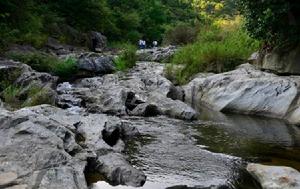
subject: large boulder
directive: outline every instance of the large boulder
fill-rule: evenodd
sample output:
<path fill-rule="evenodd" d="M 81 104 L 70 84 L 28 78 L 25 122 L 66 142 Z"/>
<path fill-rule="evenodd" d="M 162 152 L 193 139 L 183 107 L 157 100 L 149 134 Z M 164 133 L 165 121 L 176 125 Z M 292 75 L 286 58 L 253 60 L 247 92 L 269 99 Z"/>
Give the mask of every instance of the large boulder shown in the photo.
<path fill-rule="evenodd" d="M 88 45 L 90 49 L 90 50 L 95 51 L 99 51 L 101 52 L 107 45 L 107 38 L 105 36 L 98 32 L 92 31 L 93 32 L 89 32 L 88 37 Z"/>
<path fill-rule="evenodd" d="M 0 160 L 1 164 L 0 175 L 0 187 L 17 187 L 25 186 L 29 188 L 51 189 L 64 187 L 72 189 L 77 188 L 85 189 L 87 186 L 85 175 L 95 172 L 104 176 L 113 184 L 123 184 L 135 186 L 142 186 L 146 178 L 142 172 L 132 167 L 125 159 L 121 153 L 124 149 L 123 138 L 134 136 L 138 134 L 137 130 L 126 123 L 123 123 L 119 118 L 98 114 L 93 115 L 85 114 L 74 114 L 69 111 L 46 105 L 22 109 L 14 112 L 4 111 L 0 111 Z"/>
<path fill-rule="evenodd" d="M 137 56 L 139 61 L 144 61 L 161 62 L 166 63 L 170 62 L 173 56 L 176 52 L 178 49 L 174 46 L 167 46 L 169 47 L 156 48 L 150 49 L 146 49 L 138 50 L 137 52 Z"/>
<path fill-rule="evenodd" d="M 77 151 L 82 149 L 75 141 L 75 134 L 69 129 L 60 124 L 51 120 L 45 116 L 41 116 L 26 110 L 22 110 L 17 112 L 0 111 L 0 118 L 1 122 L 0 131 L 0 158 L 1 166 L 0 175 L 14 174 L 17 178 L 15 182 L 6 182 L 8 186 L 26 185 L 29 188 L 47 188 L 51 189 L 63 187 L 71 189 L 76 188 L 87 188 L 84 176 L 83 174 L 86 163 L 71 156 L 71 151 L 75 150 Z"/>
<path fill-rule="evenodd" d="M 269 166 L 257 164 L 249 164 L 247 167 L 247 171 L 260 183 L 263 189 L 299 189 L 300 187 L 300 173 L 296 170 L 292 168 L 288 167 L 274 166 Z"/>
<path fill-rule="evenodd" d="M 215 110 L 225 112 L 234 112 L 246 114 L 252 114 L 270 117 L 285 119 L 296 124 L 300 124 L 299 109 L 299 91 L 300 77 L 282 77 L 269 73 L 263 72 L 254 68 L 255 67 L 249 64 L 245 64 L 230 72 L 220 74 L 208 75 L 201 75 L 190 82 L 188 85 L 184 86 L 185 92 L 185 97 L 186 101 L 194 106 L 199 106 L 203 104 Z"/>
<path fill-rule="evenodd" d="M 261 69 L 267 70 L 280 74 L 285 75 L 289 75 L 293 74 L 298 75 L 300 74 L 300 45 L 299 45 L 295 47 L 291 47 L 284 49 L 276 49 L 270 52 L 265 54 L 257 63 Z"/>
<path fill-rule="evenodd" d="M 78 60 L 78 65 L 77 65 L 80 71 L 81 70 L 90 73 L 90 75 L 102 74 L 109 74 L 114 72 L 115 71 L 114 60 L 113 62 L 114 58 L 113 56 L 99 55 L 101 54 L 91 53 L 87 53 L 81 55 Z"/>

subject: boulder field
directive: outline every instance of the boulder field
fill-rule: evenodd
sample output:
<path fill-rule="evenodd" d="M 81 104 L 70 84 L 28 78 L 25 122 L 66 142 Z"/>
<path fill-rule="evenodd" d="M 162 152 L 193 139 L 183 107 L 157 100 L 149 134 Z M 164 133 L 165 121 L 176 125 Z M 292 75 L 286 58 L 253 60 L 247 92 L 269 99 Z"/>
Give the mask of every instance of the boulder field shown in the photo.
<path fill-rule="evenodd" d="M 99 176 L 113 185 L 127 185 L 136 187 L 143 186 L 146 181 L 146 177 L 144 173 L 130 165 L 123 153 L 127 139 L 138 136 L 139 130 L 126 121 L 122 121 L 122 116 L 134 116 L 149 117 L 161 115 L 184 120 L 193 120 L 198 118 L 197 108 L 204 106 L 222 112 L 230 112 L 263 116 L 283 119 L 293 124 L 300 124 L 300 76 L 280 76 L 262 71 L 249 64 L 244 64 L 229 72 L 218 74 L 198 74 L 191 82 L 184 86 L 176 86 L 164 76 L 164 64 L 149 62 L 138 62 L 136 66 L 125 73 L 114 71 L 113 62 L 113 57 L 99 56 L 95 53 L 89 54 L 82 54 L 79 58 L 78 65 L 80 70 L 85 72 L 84 76 L 89 78 L 78 77 L 73 83 L 66 82 L 58 84 L 58 78 L 47 73 L 36 72 L 28 66 L 18 62 L 4 59 L 0 59 L 0 80 L 22 88 L 24 94 L 31 85 L 35 85 L 49 92 L 45 96 L 49 97 L 57 107 L 49 105 L 42 105 L 24 108 L 14 111 L 8 108 L 6 102 L 0 102 L 0 188 L 42 188 L 52 189 L 61 188 L 72 189 L 77 188 L 83 189 L 88 188 L 89 177 Z M 172 48 L 167 48 L 167 53 L 163 50 L 156 49 L 149 60 L 159 61 L 171 56 L 173 52 Z M 251 165 L 248 170 L 263 186 L 268 175 L 257 174 L 261 168 L 269 170 L 269 168 Z M 4 90 L 5 85 L 0 85 L 0 91 Z M 277 181 L 270 180 L 271 184 L 276 184 Z M 297 179 L 300 173 L 295 173 Z M 156 57 L 165 57 L 161 59 Z"/>

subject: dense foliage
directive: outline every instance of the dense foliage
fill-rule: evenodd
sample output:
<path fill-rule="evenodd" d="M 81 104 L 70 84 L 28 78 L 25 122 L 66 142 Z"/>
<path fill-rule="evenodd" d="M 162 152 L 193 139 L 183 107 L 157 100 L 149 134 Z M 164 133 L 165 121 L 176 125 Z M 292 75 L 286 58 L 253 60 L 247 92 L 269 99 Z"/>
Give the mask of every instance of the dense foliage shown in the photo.
<path fill-rule="evenodd" d="M 250 0 L 238 0 L 239 8 L 241 9 L 241 13 L 245 16 L 246 20 L 246 27 L 253 37 L 266 41 L 270 46 L 279 45 L 288 43 L 296 43 L 300 42 L 300 2 L 297 0 L 260 0 L 256 1 Z"/>
<path fill-rule="evenodd" d="M 190 3 L 179 0 L 81 0 L 24 0 L 21 2 L 18 0 L 0 0 L 0 43 L 3 45 L 9 43 L 30 43 L 37 46 L 42 45 L 49 35 L 53 36 L 64 42 L 69 42 L 80 41 L 76 35 L 93 30 L 104 33 L 110 40 L 119 41 L 128 41 L 136 43 L 139 38 L 143 38 L 146 40 L 161 40 L 166 29 L 178 22 L 190 22 L 195 18 L 195 14 Z"/>
<path fill-rule="evenodd" d="M 137 50 L 135 46 L 128 44 L 124 44 L 126 45 L 122 45 L 122 53 L 117 57 L 119 58 L 115 59 L 115 64 L 117 71 L 125 71 L 135 66 L 136 64 L 137 59 L 136 54 L 136 50 Z"/>
<path fill-rule="evenodd" d="M 235 20 L 227 21 L 226 20 L 220 21 L 216 21 L 214 24 L 203 27 L 198 36 L 197 42 L 186 46 L 176 53 L 174 58 L 173 58 L 171 66 L 169 66 L 167 71 L 170 79 L 180 84 L 184 84 L 189 81 L 192 76 L 200 72 L 213 72 L 218 73 L 233 70 L 238 65 L 244 63 L 247 59 L 259 46 L 259 42 L 253 39 L 245 32 L 241 26 L 243 21 L 238 16 Z"/>

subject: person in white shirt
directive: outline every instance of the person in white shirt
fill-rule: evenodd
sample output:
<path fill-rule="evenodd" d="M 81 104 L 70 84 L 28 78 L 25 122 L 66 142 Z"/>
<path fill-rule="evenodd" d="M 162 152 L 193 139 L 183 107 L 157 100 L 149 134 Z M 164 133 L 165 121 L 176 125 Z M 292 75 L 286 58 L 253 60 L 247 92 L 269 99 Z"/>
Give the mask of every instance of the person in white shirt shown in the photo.
<path fill-rule="evenodd" d="M 153 48 L 156 48 L 158 46 L 158 42 L 157 41 L 153 41 Z"/>

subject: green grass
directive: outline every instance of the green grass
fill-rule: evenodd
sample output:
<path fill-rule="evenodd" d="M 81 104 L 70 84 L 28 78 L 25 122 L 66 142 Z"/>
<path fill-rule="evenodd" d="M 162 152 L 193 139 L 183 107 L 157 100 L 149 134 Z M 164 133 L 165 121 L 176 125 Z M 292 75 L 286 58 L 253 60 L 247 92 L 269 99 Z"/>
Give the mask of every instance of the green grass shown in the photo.
<path fill-rule="evenodd" d="M 36 52 L 32 53 L 11 53 L 7 55 L 10 58 L 14 60 L 19 61 L 26 64 L 30 66 L 35 70 L 41 72 L 46 72 L 58 76 L 62 79 L 67 79 L 71 77 L 72 77 L 72 75 L 76 74 L 78 70 L 77 67 L 77 60 L 73 58 L 69 58 L 64 60 L 62 60 L 54 56 L 42 53 Z"/>
<path fill-rule="evenodd" d="M 21 87 L 22 86 L 11 85 L 6 88 L 0 95 L 4 102 L 8 104 L 13 109 L 18 109 L 24 107 L 34 106 L 44 104 L 54 104 L 54 98 L 51 97 L 51 93 L 48 88 L 44 88 L 40 86 L 36 85 L 33 84 L 27 88 Z"/>
<path fill-rule="evenodd" d="M 69 58 L 63 61 L 62 61 L 54 67 L 53 68 L 52 72 L 56 75 L 63 79 L 68 79 L 73 77 L 78 71 L 77 64 L 77 60 L 74 58 Z"/>
<path fill-rule="evenodd" d="M 118 58 L 115 61 L 115 65 L 117 70 L 120 71 L 125 71 L 135 66 L 136 64 L 137 59 L 136 54 L 136 50 L 137 50 L 135 46 L 127 44 L 128 45 L 124 45 L 124 48 L 123 46 L 122 51 Z"/>
<path fill-rule="evenodd" d="M 259 42 L 250 38 L 248 34 L 243 30 L 239 27 L 233 27 L 228 29 L 222 29 L 216 26 L 212 26 L 205 28 L 199 34 L 197 42 L 186 46 L 176 53 L 172 61 L 172 65 L 168 67 L 167 73 L 173 73 L 176 81 L 180 84 L 184 84 L 188 82 L 192 76 L 200 72 L 213 72 L 217 73 L 229 71 L 233 69 L 238 65 L 243 64 L 252 53 L 257 50 L 259 46 Z M 183 68 L 181 69 L 174 70 L 176 66 L 174 65 L 183 65 Z"/>
<path fill-rule="evenodd" d="M 4 101 L 5 102 L 14 108 L 17 107 L 19 107 L 21 103 L 19 99 L 19 96 L 22 89 L 19 87 L 17 87 L 13 85 L 9 86 L 1 93 L 1 95 Z"/>

